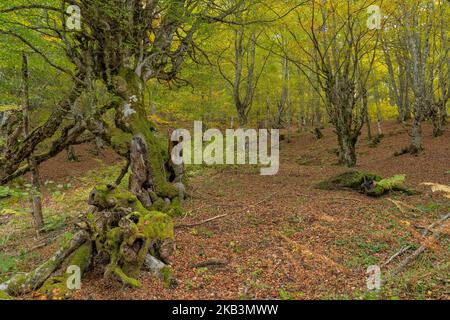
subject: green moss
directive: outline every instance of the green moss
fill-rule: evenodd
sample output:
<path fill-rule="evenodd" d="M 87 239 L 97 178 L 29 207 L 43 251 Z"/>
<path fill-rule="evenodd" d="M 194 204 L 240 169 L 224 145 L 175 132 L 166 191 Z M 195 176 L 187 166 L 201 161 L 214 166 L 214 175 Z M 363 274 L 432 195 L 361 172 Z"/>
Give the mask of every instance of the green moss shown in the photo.
<path fill-rule="evenodd" d="M 130 277 L 124 273 L 124 272 L 121 268 L 117 267 L 110 267 L 110 270 L 106 271 L 108 272 L 106 273 L 113 274 L 119 278 L 122 283 L 137 288 L 143 287 L 140 281 L 131 277 Z"/>
<path fill-rule="evenodd" d="M 152 171 L 156 192 L 161 198 L 168 198 L 173 199 L 179 194 L 174 186 L 168 182 L 165 173 L 165 156 L 168 157 L 166 148 L 163 143 L 158 138 L 154 132 L 155 124 L 151 122 L 147 114 L 144 106 L 140 98 L 140 94 L 143 83 L 132 70 L 124 69 L 114 79 L 119 94 L 124 99 L 124 103 L 129 104 L 135 112 L 124 119 L 127 124 L 129 133 L 133 136 L 140 135 L 143 137 L 147 145 L 149 158 L 148 161 Z M 133 96 L 138 99 L 130 99 Z"/>
<path fill-rule="evenodd" d="M 383 179 L 377 183 L 377 186 L 381 186 L 380 187 L 388 190 L 397 188 L 398 187 L 402 187 L 406 179 L 406 175 L 396 175 L 392 177 L 391 178 Z"/>
<path fill-rule="evenodd" d="M 33 291 L 39 288 L 43 284 L 38 280 L 42 278 L 41 275 L 47 272 L 56 270 L 59 266 L 60 262 L 53 257 L 52 257 L 30 273 L 23 274 L 19 274 L 13 277 L 10 281 L 8 287 L 8 293 L 14 296 L 20 295 L 24 293 Z M 65 250 L 68 244 L 64 244 L 62 250 Z"/>
<path fill-rule="evenodd" d="M 69 290 L 67 287 L 66 278 L 63 276 L 55 276 L 48 279 L 39 290 L 38 293 L 39 295 L 44 297 L 47 299 L 57 300 L 69 297 Z"/>
<path fill-rule="evenodd" d="M 172 268 L 168 266 L 164 266 L 160 271 L 161 277 L 163 281 L 164 285 L 164 287 L 168 289 L 172 289 L 176 287 L 177 286 L 177 282 L 174 276 L 174 274 Z"/>
<path fill-rule="evenodd" d="M 181 216 L 183 215 L 183 211 L 179 197 L 177 197 L 173 199 L 168 209 L 167 213 L 172 217 L 176 217 Z"/>
<path fill-rule="evenodd" d="M 172 239 L 174 238 L 174 227 L 173 220 L 166 214 L 157 211 L 153 211 L 148 214 L 140 218 L 138 225 L 139 229 L 147 238 L 164 240 L 169 238 Z"/>
<path fill-rule="evenodd" d="M 75 265 L 79 267 L 80 267 L 81 273 L 83 273 L 87 270 L 89 266 L 91 261 L 92 251 L 92 244 L 89 242 L 84 244 L 71 255 L 73 256 L 69 259 L 68 266 Z"/>
<path fill-rule="evenodd" d="M 405 175 L 396 175 L 390 178 L 384 179 L 377 175 L 370 173 L 351 171 L 352 172 L 347 172 L 337 176 L 329 178 L 319 183 L 317 187 L 324 190 L 338 190 L 347 188 L 363 192 L 370 196 L 379 197 L 390 191 L 400 191 L 409 194 L 416 194 L 413 190 L 408 189 L 404 184 L 406 177 Z"/>
<path fill-rule="evenodd" d="M 0 290 L 0 300 L 11 300 L 14 299 L 5 292 Z"/>
<path fill-rule="evenodd" d="M 118 151 L 119 154 L 127 154 L 129 150 L 129 145 L 131 141 L 133 136 L 129 133 L 124 132 L 114 126 L 113 125 L 110 129 L 111 137 L 111 142 L 114 149 Z"/>
<path fill-rule="evenodd" d="M 69 279 L 74 274 L 66 272 L 60 276 L 53 276 L 46 280 L 42 286 L 37 292 L 42 296 L 44 296 L 48 299 L 52 299 L 56 300 L 69 298 L 72 294 L 72 290 L 68 288 L 67 283 Z M 92 251 L 92 244 L 88 242 L 84 244 L 73 253 L 64 265 L 63 270 L 70 266 L 78 266 L 80 269 L 80 277 L 87 271 L 91 261 Z"/>
<path fill-rule="evenodd" d="M 17 296 L 21 294 L 28 286 L 26 285 L 27 279 L 27 274 L 16 274 L 10 281 L 8 285 L 8 293 L 14 296 Z"/>
<path fill-rule="evenodd" d="M 335 190 L 344 188 L 348 188 L 356 190 L 360 190 L 363 183 L 367 181 L 379 181 L 383 179 L 380 176 L 370 173 L 354 171 L 349 171 L 351 172 L 346 172 L 337 176 L 329 178 L 319 183 L 317 186 L 319 189 L 328 190 Z"/>
<path fill-rule="evenodd" d="M 151 210 L 158 211 L 167 211 L 164 209 L 167 209 L 166 202 L 161 198 L 157 198 L 154 202 L 151 207 Z"/>
<path fill-rule="evenodd" d="M 138 200 L 131 192 L 125 189 L 119 187 L 113 188 L 106 186 L 95 186 L 95 192 L 94 199 L 91 199 L 92 204 L 96 206 L 101 209 L 111 209 L 116 207 L 127 208 L 132 210 L 139 211 L 145 210 L 141 203 Z"/>
<path fill-rule="evenodd" d="M 144 262 L 146 254 L 153 249 L 153 244 L 162 243 L 165 239 L 174 239 L 174 225 L 171 217 L 164 213 L 156 211 L 149 211 L 142 207 L 139 207 L 140 211 L 135 211 L 121 219 L 119 226 L 108 231 L 105 243 L 101 247 L 110 254 L 110 262 L 107 268 L 106 276 L 114 274 L 125 284 L 135 287 L 140 287 L 139 281 L 135 278 L 138 276 Z M 136 253 L 136 243 L 140 244 Z"/>
<path fill-rule="evenodd" d="M 367 194 L 374 197 L 379 197 L 385 194 L 390 191 L 398 191 L 403 192 L 411 195 L 416 193 L 412 190 L 411 190 L 404 185 L 406 179 L 406 175 L 395 175 L 395 176 L 378 181 L 373 189 L 368 191 Z"/>

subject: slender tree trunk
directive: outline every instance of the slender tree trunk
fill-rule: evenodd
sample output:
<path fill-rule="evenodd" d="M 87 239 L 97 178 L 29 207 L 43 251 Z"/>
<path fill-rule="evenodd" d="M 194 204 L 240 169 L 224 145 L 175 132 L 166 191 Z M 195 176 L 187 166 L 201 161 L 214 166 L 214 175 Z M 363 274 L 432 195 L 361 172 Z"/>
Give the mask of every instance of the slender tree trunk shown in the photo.
<path fill-rule="evenodd" d="M 287 123 L 288 121 L 287 128 L 288 132 L 287 137 L 287 142 L 290 143 L 291 143 L 292 139 L 292 130 L 291 125 L 292 119 L 291 104 L 290 97 L 288 97 L 287 105 L 288 103 L 287 109 L 288 107 L 287 114 Z"/>
<path fill-rule="evenodd" d="M 380 103 L 380 99 L 379 95 L 378 86 L 375 86 L 374 91 L 376 105 L 377 113 L 377 124 L 378 134 L 379 136 L 383 135 L 382 124 L 382 116 Z"/>
<path fill-rule="evenodd" d="M 67 160 L 70 162 L 78 162 L 79 160 L 77 155 L 75 151 L 75 149 L 73 145 L 71 145 L 66 148 L 67 156 Z"/>
<path fill-rule="evenodd" d="M 368 139 L 371 140 L 372 140 L 372 136 L 371 121 L 369 112 L 368 107 L 368 102 L 367 91 L 366 89 L 362 89 L 362 95 L 363 111 L 365 115 L 364 115 L 367 128 Z"/>
<path fill-rule="evenodd" d="M 28 158 L 28 162 L 31 169 L 31 185 L 32 185 L 30 194 L 31 196 L 32 212 L 35 227 L 38 234 L 44 225 L 44 221 L 42 211 L 42 207 L 41 192 L 38 167 L 35 159 L 33 155 Z M 22 56 L 22 83 L 23 119 L 24 134 L 26 138 L 30 132 L 30 119 L 29 114 L 30 110 L 29 95 L 29 78 L 28 59 L 25 53 Z"/>
<path fill-rule="evenodd" d="M 234 60 L 235 71 L 233 87 L 233 97 L 239 118 L 239 122 L 241 126 L 245 126 L 248 122 L 248 115 L 252 106 L 254 96 L 255 76 L 256 46 L 256 35 L 254 31 L 251 35 L 250 44 L 247 60 L 247 71 L 245 95 L 242 99 L 241 94 L 241 86 L 243 74 L 245 53 L 243 44 L 244 38 L 244 27 L 240 27 L 236 32 L 235 39 L 235 62 Z"/>
<path fill-rule="evenodd" d="M 414 116 L 411 137 L 412 139 L 411 142 L 410 154 L 415 154 L 419 153 L 423 150 L 422 145 L 422 103 L 421 99 L 417 99 L 414 104 Z"/>

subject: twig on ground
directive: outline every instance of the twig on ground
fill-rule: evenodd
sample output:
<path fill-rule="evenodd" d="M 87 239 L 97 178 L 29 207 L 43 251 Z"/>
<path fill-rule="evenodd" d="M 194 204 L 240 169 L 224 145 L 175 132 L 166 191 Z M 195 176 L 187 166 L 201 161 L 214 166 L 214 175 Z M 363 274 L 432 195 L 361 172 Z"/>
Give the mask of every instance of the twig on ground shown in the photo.
<path fill-rule="evenodd" d="M 215 259 L 211 259 L 200 263 L 194 264 L 189 267 L 194 268 L 203 268 L 213 266 L 223 266 L 228 264 L 228 261 L 224 260 Z"/>
<path fill-rule="evenodd" d="M 200 222 L 189 224 L 175 225 L 174 229 L 182 228 L 186 228 L 198 226 L 205 224 L 209 222 L 211 222 L 218 219 L 223 218 L 229 215 L 230 215 L 230 213 L 228 214 L 224 214 L 220 215 L 204 220 Z"/>
<path fill-rule="evenodd" d="M 397 252 L 393 255 L 385 262 L 383 263 L 382 267 L 385 267 L 390 264 L 393 260 L 401 255 L 411 248 L 411 246 L 410 245 L 402 247 L 398 252 Z"/>

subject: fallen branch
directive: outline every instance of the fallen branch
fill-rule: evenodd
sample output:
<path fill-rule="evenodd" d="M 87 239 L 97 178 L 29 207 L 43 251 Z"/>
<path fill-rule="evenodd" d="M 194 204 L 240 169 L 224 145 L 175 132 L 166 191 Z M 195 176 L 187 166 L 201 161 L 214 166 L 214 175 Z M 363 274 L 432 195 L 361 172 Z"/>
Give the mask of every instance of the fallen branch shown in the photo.
<path fill-rule="evenodd" d="M 224 260 L 215 259 L 211 259 L 200 263 L 194 264 L 189 267 L 194 268 L 203 268 L 213 266 L 223 266 L 228 264 L 228 261 Z"/>
<path fill-rule="evenodd" d="M 226 214 L 219 215 L 205 220 L 204 220 L 200 222 L 189 224 L 176 225 L 174 228 L 177 229 L 182 228 L 186 228 L 199 226 L 225 217 L 231 214 L 232 213 L 228 213 Z"/>
<path fill-rule="evenodd" d="M 198 222 L 190 224 L 185 224 L 175 225 L 174 227 L 175 229 L 186 228 L 194 227 L 206 224 L 213 221 L 229 216 L 236 213 L 241 211 L 234 211 L 236 212 L 232 212 L 224 214 L 218 215 L 214 217 Z M 242 209 L 240 210 L 245 210 L 245 208 L 248 208 L 257 206 L 267 201 L 279 192 L 278 190 L 267 197 L 258 202 L 257 203 L 246 206 Z"/>
<path fill-rule="evenodd" d="M 393 260 L 401 255 L 411 248 L 411 246 L 410 245 L 402 247 L 398 252 L 397 252 L 393 255 L 385 262 L 383 263 L 382 267 L 385 267 L 390 264 Z"/>
<path fill-rule="evenodd" d="M 433 232 L 432 236 L 425 241 L 422 245 L 409 256 L 403 260 L 397 268 L 393 271 L 393 275 L 397 274 L 403 270 L 413 261 L 421 254 L 426 250 L 428 244 L 435 241 L 439 240 L 441 236 L 441 231 L 445 225 L 447 220 L 450 218 L 450 213 L 446 215 L 438 221 L 429 226 L 424 232 L 425 237 L 429 232 Z M 439 229 L 435 231 L 431 230 L 439 226 Z"/>
<path fill-rule="evenodd" d="M 85 231 L 81 231 L 73 236 L 69 243 L 65 245 L 59 250 L 48 260 L 36 269 L 34 271 L 24 274 L 18 274 L 8 281 L 0 285 L 0 290 L 5 291 L 10 295 L 17 296 L 31 292 L 40 288 L 45 281 L 55 272 L 67 257 L 82 245 L 89 239 L 88 235 Z"/>

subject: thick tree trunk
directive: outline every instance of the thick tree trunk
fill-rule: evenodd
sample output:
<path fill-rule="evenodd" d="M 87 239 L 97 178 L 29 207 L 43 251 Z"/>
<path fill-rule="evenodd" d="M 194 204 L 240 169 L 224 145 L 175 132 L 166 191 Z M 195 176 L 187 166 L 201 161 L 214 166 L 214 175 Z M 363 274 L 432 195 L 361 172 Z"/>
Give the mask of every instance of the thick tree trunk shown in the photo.
<path fill-rule="evenodd" d="M 152 204 L 158 201 L 166 199 L 173 200 L 178 197 L 178 190 L 169 180 L 165 167 L 166 163 L 170 160 L 170 157 L 161 145 L 154 130 L 154 126 L 150 121 L 140 98 L 140 92 L 143 88 L 143 84 L 133 71 L 124 69 L 114 80 L 117 94 L 122 98 L 122 102 L 116 111 L 116 123 L 120 129 L 113 133 L 113 147 L 119 151 L 125 149 L 133 151 L 139 151 L 140 171 L 144 174 L 136 184 L 131 184 L 133 193 L 139 198 L 144 194 L 153 194 Z M 135 159 L 134 165 L 138 166 L 138 159 Z M 146 195 L 146 199 L 143 204 L 148 204 L 148 198 Z"/>
<path fill-rule="evenodd" d="M 338 133 L 338 142 L 340 147 L 339 154 L 339 163 L 343 165 L 345 165 L 349 167 L 354 167 L 356 164 L 357 159 L 356 154 L 356 139 L 350 136 L 352 135 L 345 133 L 342 129 L 342 133 Z"/>

